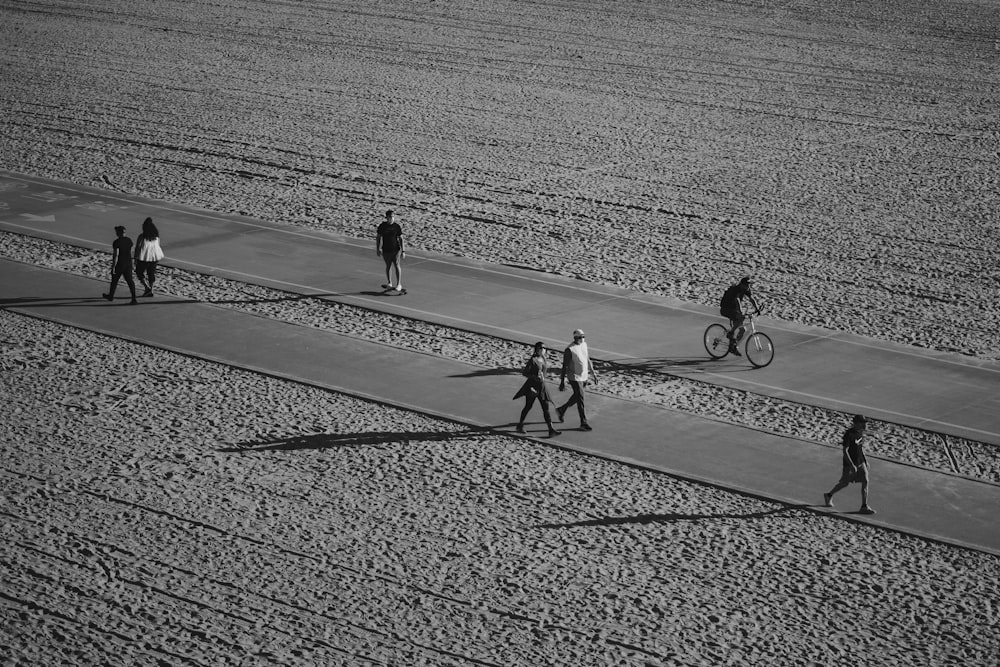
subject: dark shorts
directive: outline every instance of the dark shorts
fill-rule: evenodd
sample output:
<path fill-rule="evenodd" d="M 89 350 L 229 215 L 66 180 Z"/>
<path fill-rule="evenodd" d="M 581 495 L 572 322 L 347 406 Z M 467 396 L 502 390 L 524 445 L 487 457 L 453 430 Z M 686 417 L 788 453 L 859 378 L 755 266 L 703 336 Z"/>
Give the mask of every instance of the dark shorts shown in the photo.
<path fill-rule="evenodd" d="M 849 466 L 845 465 L 842 470 L 842 475 L 840 483 L 864 483 L 869 481 L 868 470 L 868 463 L 864 463 L 853 472 Z"/>
<path fill-rule="evenodd" d="M 741 311 L 737 310 L 724 309 L 720 309 L 720 314 L 736 324 L 737 325 L 741 324 L 745 319 L 745 317 Z"/>
<path fill-rule="evenodd" d="M 399 253 L 398 251 L 390 252 L 383 251 L 382 255 L 383 259 L 387 265 L 391 265 L 395 262 L 397 258 Z"/>

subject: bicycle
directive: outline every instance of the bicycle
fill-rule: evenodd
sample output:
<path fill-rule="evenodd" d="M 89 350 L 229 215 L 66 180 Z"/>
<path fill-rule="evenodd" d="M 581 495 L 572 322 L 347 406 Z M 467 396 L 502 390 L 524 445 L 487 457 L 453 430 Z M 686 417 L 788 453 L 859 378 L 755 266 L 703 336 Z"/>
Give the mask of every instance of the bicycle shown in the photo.
<path fill-rule="evenodd" d="M 762 309 L 758 308 L 754 311 L 747 313 L 743 325 L 746 330 L 744 351 L 747 359 L 755 368 L 763 368 L 770 364 L 774 357 L 774 344 L 767 334 L 757 331 L 753 317 L 760 314 Z M 717 360 L 727 356 L 730 352 L 730 340 L 728 336 L 730 329 L 719 323 L 713 323 L 707 327 L 704 333 L 704 346 L 710 357 Z"/>

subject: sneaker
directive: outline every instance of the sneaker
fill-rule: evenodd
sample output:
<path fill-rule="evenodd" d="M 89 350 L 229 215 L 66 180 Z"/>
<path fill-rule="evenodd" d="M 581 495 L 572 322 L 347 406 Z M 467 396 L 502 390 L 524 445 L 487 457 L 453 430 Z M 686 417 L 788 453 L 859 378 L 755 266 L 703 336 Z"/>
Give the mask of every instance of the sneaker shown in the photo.
<path fill-rule="evenodd" d="M 828 493 L 823 493 L 824 502 L 824 506 L 829 508 L 834 506 L 832 500 L 832 494 Z"/>
<path fill-rule="evenodd" d="M 524 429 L 523 425 L 519 424 L 516 427 L 516 432 L 521 433 L 525 433 L 525 429 Z"/>
<path fill-rule="evenodd" d="M 143 292 L 142 296 L 145 297 L 152 297 L 153 293 L 151 289 L 148 288 Z"/>
<path fill-rule="evenodd" d="M 113 301 L 114 298 L 113 295 L 107 293 L 103 293 L 105 294 L 102 294 L 103 298 L 109 301 Z"/>
<path fill-rule="evenodd" d="M 130 305 L 137 305 L 138 303 L 138 301 L 134 298 L 132 298 L 130 302 L 129 301 Z"/>
<path fill-rule="evenodd" d="M 552 430 L 549 430 L 548 435 L 550 437 L 554 437 L 558 436 L 562 434 L 562 432 L 554 429 L 550 429 Z"/>
<path fill-rule="evenodd" d="M 557 407 L 556 409 L 558 421 L 561 423 L 564 422 L 564 414 L 565 410 L 562 408 Z"/>
<path fill-rule="evenodd" d="M 863 505 L 859 511 L 860 514 L 871 515 L 875 514 L 877 512 L 868 505 Z"/>
<path fill-rule="evenodd" d="M 592 431 L 593 429 L 589 424 L 585 423 L 580 426 L 580 430 L 587 431 Z"/>
<path fill-rule="evenodd" d="M 382 288 L 388 290 L 392 290 L 396 288 L 392 284 L 386 283 L 387 284 L 382 284 Z"/>
<path fill-rule="evenodd" d="M 739 351 L 737 346 L 734 344 L 729 346 L 729 353 L 730 353 L 736 356 L 742 356 L 742 355 Z"/>

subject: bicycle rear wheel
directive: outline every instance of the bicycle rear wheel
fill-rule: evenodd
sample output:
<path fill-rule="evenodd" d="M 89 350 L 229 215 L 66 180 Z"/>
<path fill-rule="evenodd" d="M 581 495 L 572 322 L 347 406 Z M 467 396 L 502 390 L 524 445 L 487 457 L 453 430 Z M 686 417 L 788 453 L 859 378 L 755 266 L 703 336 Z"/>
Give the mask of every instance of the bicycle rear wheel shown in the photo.
<path fill-rule="evenodd" d="M 729 352 L 729 347 L 730 341 L 726 335 L 727 329 L 720 324 L 716 323 L 707 327 L 704 333 L 704 346 L 710 357 L 714 359 L 719 359 L 725 357 Z"/>
<path fill-rule="evenodd" d="M 765 367 L 772 362 L 774 355 L 774 347 L 772 342 L 768 335 L 760 332 L 755 332 L 748 337 L 745 348 L 746 357 L 754 367 L 759 368 Z"/>

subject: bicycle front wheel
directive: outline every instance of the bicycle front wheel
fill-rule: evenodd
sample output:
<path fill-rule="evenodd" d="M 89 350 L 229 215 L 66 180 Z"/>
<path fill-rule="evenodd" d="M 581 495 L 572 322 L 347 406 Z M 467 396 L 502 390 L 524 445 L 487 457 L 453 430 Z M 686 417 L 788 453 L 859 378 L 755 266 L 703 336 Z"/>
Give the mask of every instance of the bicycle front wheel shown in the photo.
<path fill-rule="evenodd" d="M 719 359 L 725 357 L 729 352 L 729 340 L 726 335 L 727 329 L 720 324 L 716 323 L 707 327 L 704 333 L 704 346 L 710 357 L 714 359 Z"/>
<path fill-rule="evenodd" d="M 759 368 L 765 367 L 772 362 L 774 355 L 774 347 L 772 342 L 768 335 L 760 332 L 757 332 L 750 335 L 746 342 L 745 351 L 747 359 L 754 367 Z"/>

